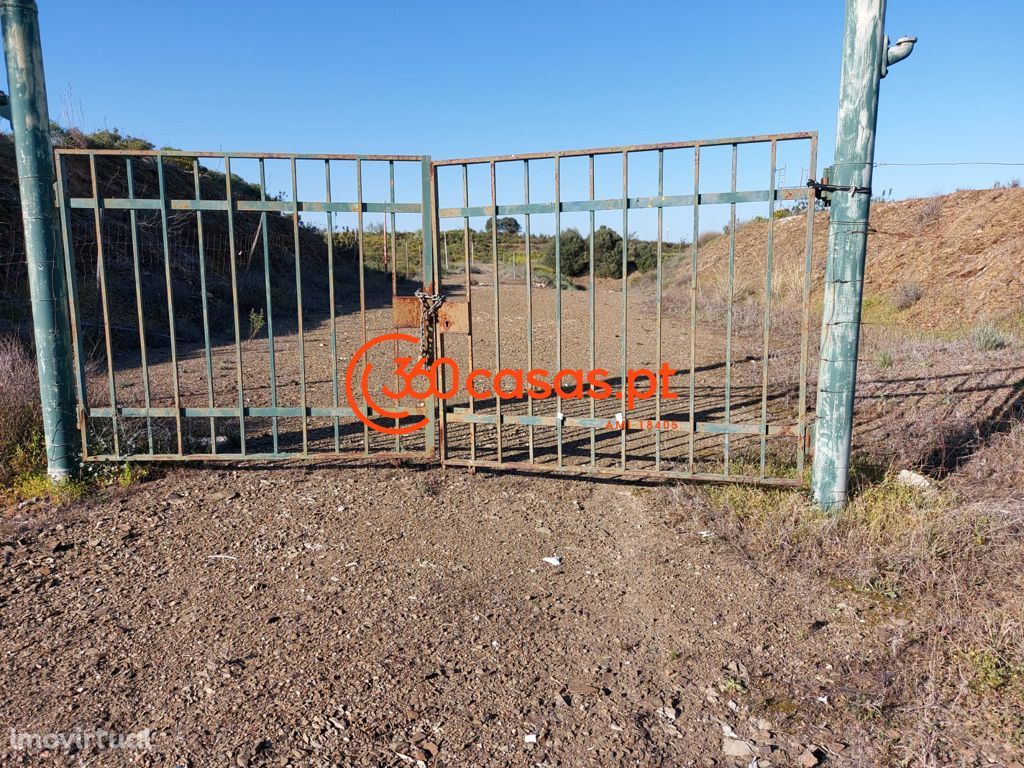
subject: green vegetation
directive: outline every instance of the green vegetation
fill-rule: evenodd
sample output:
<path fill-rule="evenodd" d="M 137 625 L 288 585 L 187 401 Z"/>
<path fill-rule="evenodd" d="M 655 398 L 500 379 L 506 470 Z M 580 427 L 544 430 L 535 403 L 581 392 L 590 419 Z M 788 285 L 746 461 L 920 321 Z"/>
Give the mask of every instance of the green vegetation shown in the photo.
<path fill-rule="evenodd" d="M 603 225 L 594 231 L 594 272 L 596 277 L 617 278 L 622 277 L 623 241 L 622 236 L 612 228 Z M 560 240 L 560 258 L 562 275 L 569 277 L 577 277 L 589 274 L 590 260 L 590 242 L 576 228 L 563 230 Z M 641 272 L 653 270 L 657 263 L 657 246 L 655 242 L 639 239 L 631 234 L 627 247 L 627 267 L 631 265 Z M 546 242 L 543 252 L 543 265 L 554 272 L 555 262 L 555 242 L 553 237 Z"/>
<path fill-rule="evenodd" d="M 260 333 L 265 323 L 264 309 L 261 307 L 258 312 L 254 309 L 250 309 L 249 316 L 249 339 L 252 340 Z"/>
<path fill-rule="evenodd" d="M 977 349 L 981 351 L 995 351 L 1003 349 L 1010 345 L 1010 339 L 993 324 L 987 323 L 976 328 L 973 333 L 973 340 Z"/>
<path fill-rule="evenodd" d="M 648 272 L 657 268 L 657 244 L 653 242 L 644 240 L 632 240 L 629 244 L 629 251 L 630 259 L 635 265 L 640 272 Z"/>
<path fill-rule="evenodd" d="M 126 462 L 122 464 L 86 465 L 79 477 L 55 482 L 46 473 L 47 465 L 35 362 L 29 350 L 14 337 L 0 337 L 0 498 L 25 499 L 44 499 L 57 506 L 77 501 L 93 488 L 111 486 L 127 487 L 141 481 L 147 474 L 145 470 Z"/>
<path fill-rule="evenodd" d="M 497 233 L 499 237 L 516 237 L 521 234 L 522 228 L 518 220 L 514 217 L 497 217 Z M 491 234 L 494 219 L 488 218 L 485 224 L 485 233 Z"/>
<path fill-rule="evenodd" d="M 149 151 L 155 149 L 155 145 L 145 139 L 121 133 L 116 127 L 111 129 L 102 129 L 89 133 L 84 132 L 77 128 L 65 128 L 56 123 L 51 121 L 50 126 L 51 137 L 55 146 L 88 149 Z"/>
<path fill-rule="evenodd" d="M 971 689 L 978 693 L 1000 690 L 1024 674 L 1024 666 L 1010 662 L 1004 655 L 994 648 L 972 648 L 961 654 L 972 674 L 970 682 Z"/>
<path fill-rule="evenodd" d="M 15 337 L 2 337 L 0 341 L 0 485 L 9 483 L 17 476 L 45 465 L 45 452 L 42 433 L 42 419 L 34 359 L 26 348 Z"/>
<path fill-rule="evenodd" d="M 562 232 L 559 241 L 559 256 L 561 272 L 564 276 L 578 276 L 587 272 L 589 265 L 589 245 L 577 229 L 571 228 Z M 544 248 L 542 264 L 554 273 L 556 262 L 556 241 L 553 237 Z"/>

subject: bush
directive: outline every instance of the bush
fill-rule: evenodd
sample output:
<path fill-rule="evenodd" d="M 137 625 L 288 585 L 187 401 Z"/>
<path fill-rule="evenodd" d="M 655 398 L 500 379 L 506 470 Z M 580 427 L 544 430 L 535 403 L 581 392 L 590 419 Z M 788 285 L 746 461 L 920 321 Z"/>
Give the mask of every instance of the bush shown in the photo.
<path fill-rule="evenodd" d="M 51 121 L 50 126 L 51 141 L 55 147 L 64 148 L 74 148 L 83 149 L 88 148 L 88 140 L 81 130 L 74 128 L 64 128 L 55 122 Z"/>
<path fill-rule="evenodd" d="M 89 148 L 96 149 L 111 149 L 144 151 L 154 149 L 154 144 L 144 139 L 128 135 L 122 135 L 116 127 L 112 129 L 103 129 L 90 133 L 85 136 Z"/>
<path fill-rule="evenodd" d="M 997 328 L 994 325 L 986 324 L 975 329 L 973 336 L 975 345 L 980 351 L 995 351 L 1003 349 L 1009 346 L 1010 340 Z"/>
<path fill-rule="evenodd" d="M 713 231 L 709 231 L 701 234 L 698 238 L 697 243 L 698 247 L 701 247 L 722 236 L 723 233 Z M 768 221 L 763 217 L 756 217 L 755 220 L 760 219 L 764 221 Z"/>
<path fill-rule="evenodd" d="M 657 244 L 651 241 L 637 240 L 630 242 L 629 246 L 630 258 L 640 272 L 648 272 L 656 269 L 657 265 Z"/>
<path fill-rule="evenodd" d="M 45 453 L 42 440 L 42 421 L 35 361 L 16 337 L 0 337 L 0 483 L 9 483 L 16 475 L 45 468 Z"/>
<path fill-rule="evenodd" d="M 615 230 L 603 225 L 596 230 L 594 237 L 594 270 L 596 276 L 617 278 L 622 276 L 622 238 Z"/>
<path fill-rule="evenodd" d="M 587 272 L 589 267 L 589 248 L 587 242 L 576 228 L 561 231 L 560 242 L 560 259 L 561 271 L 564 276 L 578 276 Z M 555 237 L 546 244 L 543 256 L 543 263 L 551 269 L 555 270 Z"/>
<path fill-rule="evenodd" d="M 932 198 L 923 205 L 918 213 L 917 222 L 919 229 L 922 229 L 937 223 L 941 217 L 942 211 L 942 200 L 938 198 Z"/>
<path fill-rule="evenodd" d="M 895 303 L 897 310 L 906 310 L 918 302 L 924 296 L 925 292 L 924 288 L 918 283 L 912 282 L 910 283 L 903 283 L 898 287 Z"/>

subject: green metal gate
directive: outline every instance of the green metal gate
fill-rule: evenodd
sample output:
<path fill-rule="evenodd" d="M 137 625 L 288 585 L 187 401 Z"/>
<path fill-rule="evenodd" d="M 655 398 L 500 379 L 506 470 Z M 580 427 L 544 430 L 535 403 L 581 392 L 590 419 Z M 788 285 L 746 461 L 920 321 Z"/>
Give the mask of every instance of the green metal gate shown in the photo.
<path fill-rule="evenodd" d="M 631 477 L 691 478 L 793 485 L 802 482 L 808 444 L 808 371 L 814 192 L 801 182 L 815 176 L 816 133 L 772 135 L 439 161 L 424 157 L 65 149 L 57 150 L 58 203 L 68 279 L 82 456 L 87 460 L 226 460 L 337 456 L 439 456 L 447 465 Z M 538 370 L 604 372 L 611 395 L 601 400 L 553 386 L 544 399 L 495 382 Z M 420 357 L 435 365 L 430 392 L 400 391 L 393 361 Z M 802 222 L 800 255 L 780 272 L 774 249 L 775 230 Z M 787 299 L 783 328 L 789 334 L 784 352 L 773 351 L 773 300 Z M 783 145 L 800 164 L 800 186 L 782 184 L 779 152 Z M 763 242 L 737 236 L 738 222 L 754 210 L 763 218 Z M 470 396 L 466 378 L 476 366 L 490 374 L 491 396 Z M 645 393 L 635 386 L 642 370 L 660 373 Z M 776 387 L 783 362 L 793 368 Z"/>
<path fill-rule="evenodd" d="M 397 422 L 425 421 L 424 427 L 409 435 L 380 435 L 366 424 L 375 416 L 361 401 L 347 399 L 340 367 L 374 331 L 389 329 L 393 296 L 430 284 L 433 271 L 430 205 L 430 158 L 421 156 L 295 154 L 61 149 L 56 152 L 60 222 L 68 278 L 82 458 L 86 460 L 276 459 L 297 456 L 420 456 L 433 454 L 435 417 L 431 402 Z M 377 180 L 375 197 L 365 194 L 369 173 Z M 283 185 L 285 192 L 270 194 L 267 180 Z M 400 233 L 398 219 L 412 220 Z"/>
<path fill-rule="evenodd" d="M 661 477 L 801 485 L 809 446 L 808 371 L 814 193 L 804 182 L 815 177 L 817 134 L 807 132 L 438 161 L 434 163 L 438 231 L 444 243 L 450 231 L 462 245 L 461 264 L 448 263 L 441 290 L 470 304 L 464 341 L 441 333 L 439 353 L 452 361 L 439 374 L 485 366 L 512 381 L 520 370 L 569 371 L 569 382 L 599 369 L 615 391 L 600 399 L 556 386 L 550 397 L 517 396 L 494 381 L 492 398 L 460 397 L 443 402 L 440 425 L 440 451 L 444 464 L 639 478 Z M 800 244 L 780 275 L 773 239 L 784 213 L 786 227 L 800 226 Z M 754 207 L 764 221 L 762 241 L 737 243 L 737 209 Z M 650 273 L 636 275 L 632 229 L 645 213 L 649 216 L 644 244 Z M 784 298 L 785 349 L 773 350 L 773 299 Z M 718 237 L 709 239 L 703 223 L 713 208 L 728 215 Z M 624 390 L 644 377 L 648 398 L 626 409 Z M 499 229 L 511 216 L 522 226 L 518 244 L 511 249 Z M 759 284 L 739 297 L 738 263 L 749 276 L 753 259 Z M 800 186 L 779 184 L 782 146 Z M 544 230 L 548 272 L 537 281 L 538 232 Z M 668 241 L 666 219 L 673 211 L 687 235 Z M 652 383 L 637 370 L 657 371 L 668 362 L 673 373 Z M 566 239 L 574 241 L 574 268 L 565 269 Z M 607 257 L 609 241 L 616 250 L 610 269 Z M 474 237 L 476 221 L 488 235 Z"/>

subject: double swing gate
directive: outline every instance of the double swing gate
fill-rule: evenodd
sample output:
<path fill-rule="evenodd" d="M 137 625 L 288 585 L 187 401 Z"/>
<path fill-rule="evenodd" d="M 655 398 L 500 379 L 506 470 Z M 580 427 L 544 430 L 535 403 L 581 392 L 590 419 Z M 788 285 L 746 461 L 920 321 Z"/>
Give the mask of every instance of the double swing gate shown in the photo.
<path fill-rule="evenodd" d="M 68 279 L 82 456 L 94 461 L 278 459 L 292 457 L 438 457 L 443 464 L 613 476 L 691 478 L 795 485 L 803 482 L 810 430 L 807 376 L 811 347 L 814 193 L 803 181 L 815 177 L 816 133 L 789 134 L 437 161 L 428 157 L 57 149 L 58 204 Z"/>

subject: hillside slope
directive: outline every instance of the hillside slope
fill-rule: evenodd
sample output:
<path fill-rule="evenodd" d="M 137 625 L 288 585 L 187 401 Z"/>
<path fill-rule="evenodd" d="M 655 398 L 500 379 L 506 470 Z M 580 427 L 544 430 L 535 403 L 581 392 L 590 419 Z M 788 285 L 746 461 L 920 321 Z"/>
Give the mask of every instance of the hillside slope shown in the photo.
<path fill-rule="evenodd" d="M 902 287 L 916 284 L 922 289 L 920 299 L 900 313 L 899 319 L 923 327 L 946 327 L 972 323 L 980 318 L 993 319 L 1019 316 L 1024 310 L 1024 276 L 1020 267 L 1024 254 L 1024 188 L 959 191 L 949 195 L 872 204 L 865 295 L 894 309 Z M 798 216 L 777 220 L 774 233 L 775 273 L 774 285 L 777 293 L 797 295 L 805 250 L 805 218 Z M 736 236 L 736 292 L 759 295 L 763 286 L 768 221 L 753 221 L 739 227 Z M 721 236 L 701 247 L 699 254 L 701 275 L 724 275 L 727 266 L 729 239 Z M 820 294 L 827 246 L 828 212 L 818 212 L 814 223 L 814 292 Z M 688 262 L 677 266 L 680 274 L 689 270 Z"/>

